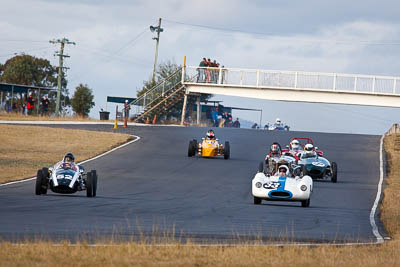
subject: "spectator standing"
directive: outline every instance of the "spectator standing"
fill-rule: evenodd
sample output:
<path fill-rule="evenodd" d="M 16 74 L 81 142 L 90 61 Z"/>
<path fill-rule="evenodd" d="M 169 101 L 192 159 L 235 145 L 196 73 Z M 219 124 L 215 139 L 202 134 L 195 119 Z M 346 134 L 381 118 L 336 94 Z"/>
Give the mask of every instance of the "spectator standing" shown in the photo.
<path fill-rule="evenodd" d="M 124 123 L 123 128 L 126 128 L 127 126 L 127 122 L 129 117 L 130 105 L 128 101 L 129 100 L 125 100 L 124 109 Z"/>
<path fill-rule="evenodd" d="M 205 69 L 204 69 L 206 66 L 207 61 L 206 58 L 202 58 L 204 59 L 200 62 L 199 66 L 200 68 L 198 70 L 198 82 L 204 82 L 205 74 Z"/>
<path fill-rule="evenodd" d="M 41 112 L 42 110 L 41 115 L 44 116 L 48 116 L 48 113 L 49 101 L 46 95 L 44 95 L 41 101 L 41 106 L 42 104 L 41 109 L 42 107 Z"/>
<path fill-rule="evenodd" d="M 29 93 L 29 95 L 27 101 L 27 113 L 28 115 L 32 115 L 34 108 L 34 100 L 32 94 L 33 93 Z"/>
<path fill-rule="evenodd" d="M 209 83 L 211 79 L 211 75 L 209 67 L 211 67 L 211 61 L 209 57 L 207 61 L 205 64 L 205 66 L 208 68 L 205 70 L 206 78 L 206 82 Z"/>
<path fill-rule="evenodd" d="M 218 106 L 212 113 L 213 125 L 214 127 L 218 127 Z"/>
<path fill-rule="evenodd" d="M 240 128 L 240 124 L 239 119 L 238 117 L 234 123 L 233 121 L 232 127 L 236 128 Z"/>

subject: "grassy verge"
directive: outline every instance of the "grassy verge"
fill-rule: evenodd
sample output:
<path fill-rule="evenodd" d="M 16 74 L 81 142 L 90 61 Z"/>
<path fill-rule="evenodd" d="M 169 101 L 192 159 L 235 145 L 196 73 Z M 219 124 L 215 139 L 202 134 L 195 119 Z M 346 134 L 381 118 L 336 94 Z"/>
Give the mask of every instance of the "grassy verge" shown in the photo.
<path fill-rule="evenodd" d="M 109 133 L 79 130 L 72 130 L 44 127 L 30 126 L 0 125 L 0 145 L 1 149 L 0 158 L 0 183 L 31 177 L 35 176 L 37 170 L 43 167 L 49 167 L 61 159 L 66 152 L 74 152 L 77 162 L 85 160 L 108 150 L 129 140 L 130 136 L 123 134 Z"/>
<path fill-rule="evenodd" d="M 400 135 L 391 135 L 384 140 L 388 158 L 388 172 L 381 211 L 382 219 L 389 233 L 393 240 L 380 245 L 356 246 L 293 246 L 289 245 L 280 247 L 242 245 L 229 247 L 218 246 L 204 247 L 193 244 L 181 244 L 177 241 L 163 242 L 170 245 L 145 244 L 141 242 L 111 243 L 103 243 L 110 246 L 89 246 L 85 243 L 81 243 L 71 246 L 68 242 L 55 245 L 50 242 L 30 242 L 20 245 L 13 245 L 6 242 L 0 243 L 0 266 L 141 266 L 261 266 L 272 265 L 319 266 L 398 266 L 400 262 L 400 207 L 397 203 L 397 196 L 400 189 L 400 141 Z M 23 135 L 20 131 L 14 132 L 10 135 L 20 134 L 18 140 L 45 140 L 41 145 L 52 144 L 64 136 L 69 134 L 58 132 L 49 140 L 50 136 L 43 137 L 43 129 L 39 127 L 28 127 L 27 131 L 31 129 L 30 135 Z M 27 153 L 14 147 L 12 151 L 9 144 L 4 154 L 14 153 L 12 157 L 26 158 L 20 154 Z M 86 131 L 74 131 L 75 137 L 79 136 L 79 140 L 91 140 Z M 81 161 L 90 149 L 88 148 L 75 153 Z M 0 139 L 9 138 L 7 142 L 0 141 L 3 147 L 4 143 L 18 142 L 4 134 Z M 80 149 L 80 144 L 76 143 L 68 150 Z M 37 143 L 34 147 L 35 150 L 44 151 Z M 39 163 L 49 162 L 54 155 Z M 112 146 L 125 139 L 121 139 L 108 146 Z M 57 159 L 64 153 L 65 149 L 57 155 Z M 98 150 L 104 150 L 108 147 L 102 147 Z M 5 128 L 0 128 L 1 134 Z M 102 143 L 102 141 L 97 141 L 93 143 Z M 36 170 L 36 165 L 32 165 Z"/>
<path fill-rule="evenodd" d="M 174 244 L 167 246 L 146 245 L 134 243 L 115 244 L 115 246 L 103 246 L 91 247 L 81 243 L 76 246 L 68 246 L 67 243 L 55 246 L 48 242 L 25 245 L 12 245 L 8 243 L 0 243 L 0 266 L 308 266 L 361 266 L 365 267 L 372 266 L 397 266 L 400 261 L 399 251 L 400 247 L 398 241 L 378 246 L 364 246 L 334 247 L 328 246 L 312 247 L 290 246 L 278 247 L 256 246 L 246 246 L 224 247 L 220 246 L 212 247 L 202 247 L 188 244 L 184 245 Z"/>
<path fill-rule="evenodd" d="M 87 117 L 76 116 L 62 117 L 54 117 L 46 116 L 32 115 L 28 116 L 18 113 L 10 113 L 0 112 L 0 120 L 11 121 L 38 121 L 42 120 L 51 121 L 98 121 Z"/>

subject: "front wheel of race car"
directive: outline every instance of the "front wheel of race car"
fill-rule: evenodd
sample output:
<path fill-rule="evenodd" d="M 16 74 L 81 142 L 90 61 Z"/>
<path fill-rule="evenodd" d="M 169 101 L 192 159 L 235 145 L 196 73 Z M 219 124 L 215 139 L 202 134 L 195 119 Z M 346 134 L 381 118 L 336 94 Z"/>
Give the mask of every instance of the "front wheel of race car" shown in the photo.
<path fill-rule="evenodd" d="M 41 195 L 42 193 L 42 182 L 45 178 L 43 174 L 42 170 L 38 170 L 37 173 L 35 187 L 35 194 L 37 195 Z"/>
<path fill-rule="evenodd" d="M 190 157 L 194 156 L 194 150 L 193 141 L 191 141 L 189 142 L 188 151 L 188 157 Z"/>
<path fill-rule="evenodd" d="M 230 145 L 228 141 L 225 142 L 224 153 L 224 159 L 229 159 L 230 157 Z"/>
<path fill-rule="evenodd" d="M 86 176 L 86 185 L 87 197 L 93 197 L 93 190 L 95 181 L 94 181 L 95 179 L 94 178 L 93 171 L 89 172 L 88 172 Z"/>
<path fill-rule="evenodd" d="M 310 205 L 310 197 L 309 199 L 301 201 L 301 206 L 304 207 L 309 207 Z"/>
<path fill-rule="evenodd" d="M 97 193 L 97 186 L 98 178 L 96 170 L 93 170 L 91 171 L 93 179 L 92 189 L 92 193 L 93 197 L 96 197 Z"/>
<path fill-rule="evenodd" d="M 254 196 L 254 204 L 258 205 L 261 204 L 262 200 L 263 199 Z"/>
<path fill-rule="evenodd" d="M 336 162 L 332 162 L 331 167 L 332 174 L 331 181 L 332 183 L 336 183 L 337 181 L 337 166 Z"/>
<path fill-rule="evenodd" d="M 42 168 L 42 172 L 44 179 L 43 177 L 42 184 L 42 192 L 40 193 L 44 194 L 47 194 L 48 183 L 49 179 L 48 181 L 49 176 L 49 172 L 48 168 Z"/>

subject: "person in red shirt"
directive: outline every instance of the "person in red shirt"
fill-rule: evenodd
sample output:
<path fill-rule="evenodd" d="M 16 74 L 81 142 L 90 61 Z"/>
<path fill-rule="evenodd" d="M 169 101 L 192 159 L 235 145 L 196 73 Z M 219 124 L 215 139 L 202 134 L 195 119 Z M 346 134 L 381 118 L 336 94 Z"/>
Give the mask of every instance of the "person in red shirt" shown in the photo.
<path fill-rule="evenodd" d="M 28 115 L 32 115 L 34 107 L 34 100 L 32 94 L 33 93 L 29 93 L 29 95 L 27 101 L 27 113 Z"/>

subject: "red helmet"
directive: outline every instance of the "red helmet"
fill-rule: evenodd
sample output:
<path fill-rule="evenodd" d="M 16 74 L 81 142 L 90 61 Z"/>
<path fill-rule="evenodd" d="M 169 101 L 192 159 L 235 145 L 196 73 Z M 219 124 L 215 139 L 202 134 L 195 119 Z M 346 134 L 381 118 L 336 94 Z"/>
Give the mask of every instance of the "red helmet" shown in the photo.
<path fill-rule="evenodd" d="M 211 130 L 207 131 L 207 135 L 206 133 L 207 138 L 212 139 L 216 138 L 215 137 L 215 134 L 213 130 Z"/>
<path fill-rule="evenodd" d="M 272 155 L 277 154 L 281 154 L 280 146 L 278 144 L 274 143 L 275 144 L 272 144 L 270 148 L 270 152 Z"/>

